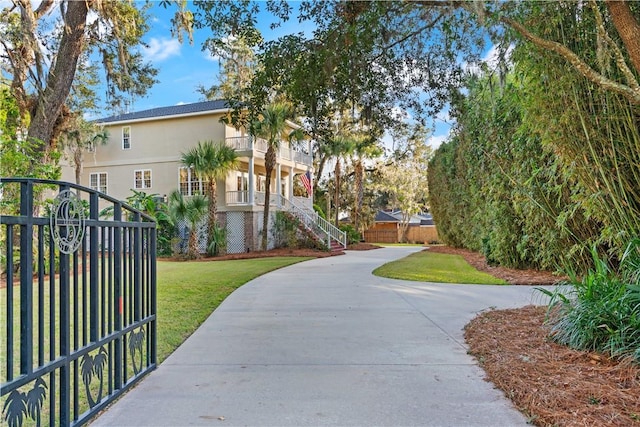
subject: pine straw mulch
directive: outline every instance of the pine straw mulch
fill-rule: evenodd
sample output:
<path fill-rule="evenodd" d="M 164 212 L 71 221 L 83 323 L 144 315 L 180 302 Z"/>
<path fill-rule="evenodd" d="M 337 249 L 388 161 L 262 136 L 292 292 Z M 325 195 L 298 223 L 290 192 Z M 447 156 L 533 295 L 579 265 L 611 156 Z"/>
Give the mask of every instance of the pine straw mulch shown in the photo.
<path fill-rule="evenodd" d="M 532 270 L 521 270 L 497 266 L 492 266 L 487 263 L 485 258 L 482 254 L 465 249 L 437 245 L 431 246 L 425 249 L 431 252 L 459 255 L 463 257 L 468 263 L 478 270 L 486 272 L 493 276 L 504 280 L 513 285 L 550 285 L 561 281 L 566 278 L 546 271 Z"/>
<path fill-rule="evenodd" d="M 547 329 L 544 325 L 545 307 L 528 306 L 520 309 L 493 310 L 482 313 L 465 327 L 465 337 L 471 354 L 476 358 L 487 374 L 487 379 L 501 389 L 528 418 L 532 424 L 540 426 L 640 426 L 640 367 L 629 362 L 612 360 L 603 355 L 589 352 L 573 350 L 550 341 Z"/>
<path fill-rule="evenodd" d="M 190 261 L 217 261 L 226 260 L 249 259 L 271 257 L 306 257 L 321 258 L 340 255 L 344 255 L 344 251 L 329 251 L 312 248 L 279 248 L 266 251 L 255 251 L 217 256 L 213 257 L 207 256 Z M 360 243 L 347 246 L 347 250 L 368 250 L 381 248 L 379 246 L 367 243 Z M 163 260 L 174 261 L 184 261 L 184 258 L 171 257 L 173 258 L 163 258 Z"/>

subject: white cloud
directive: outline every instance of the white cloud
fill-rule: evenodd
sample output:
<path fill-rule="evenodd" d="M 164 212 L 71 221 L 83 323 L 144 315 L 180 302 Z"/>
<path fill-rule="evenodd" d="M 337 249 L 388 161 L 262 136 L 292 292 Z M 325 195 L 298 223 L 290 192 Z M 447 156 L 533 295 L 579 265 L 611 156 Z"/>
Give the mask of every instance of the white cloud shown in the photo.
<path fill-rule="evenodd" d="M 495 69 L 499 66 L 500 60 L 500 50 L 498 45 L 494 44 L 485 55 L 481 60 L 486 63 L 491 69 Z M 504 58 L 507 63 L 510 63 L 510 59 L 512 51 L 513 51 L 514 45 L 509 45 L 506 50 L 503 54 Z"/>
<path fill-rule="evenodd" d="M 142 52 L 146 61 L 157 62 L 165 60 L 171 57 L 180 55 L 181 45 L 179 41 L 175 39 L 159 38 L 151 38 L 148 44 L 148 47 L 142 47 Z"/>
<path fill-rule="evenodd" d="M 437 149 L 439 146 L 449 138 L 449 133 L 442 135 L 433 135 L 428 138 L 427 143 L 431 146 L 433 150 Z"/>
<path fill-rule="evenodd" d="M 494 44 L 491 47 L 480 60 L 480 62 L 484 63 L 489 70 L 498 70 L 500 66 L 500 49 L 498 45 Z M 481 66 L 477 63 L 470 64 L 465 62 L 463 63 L 463 67 L 469 74 L 481 75 Z M 504 60 L 508 65 L 511 64 L 511 56 L 514 46 L 515 45 L 509 45 L 503 54 Z"/>

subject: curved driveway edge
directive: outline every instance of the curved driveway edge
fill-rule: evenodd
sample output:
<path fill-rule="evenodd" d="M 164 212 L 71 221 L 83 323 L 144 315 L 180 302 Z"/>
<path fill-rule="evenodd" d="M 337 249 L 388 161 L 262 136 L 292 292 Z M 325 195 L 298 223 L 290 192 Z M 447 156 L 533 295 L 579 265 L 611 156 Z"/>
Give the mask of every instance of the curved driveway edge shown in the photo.
<path fill-rule="evenodd" d="M 483 379 L 484 373 L 466 351 L 462 327 L 479 312 L 489 308 L 511 308 L 544 301 L 530 286 L 451 285 L 401 281 L 373 276 L 370 271 L 385 262 L 403 257 L 420 249 L 416 247 L 393 247 L 366 251 L 350 251 L 343 255 L 306 261 L 261 276 L 238 289 L 224 301 L 195 333 L 151 374 L 93 422 L 92 426 L 185 426 L 189 425 L 252 426 L 525 426 L 526 420 L 499 391 Z"/>

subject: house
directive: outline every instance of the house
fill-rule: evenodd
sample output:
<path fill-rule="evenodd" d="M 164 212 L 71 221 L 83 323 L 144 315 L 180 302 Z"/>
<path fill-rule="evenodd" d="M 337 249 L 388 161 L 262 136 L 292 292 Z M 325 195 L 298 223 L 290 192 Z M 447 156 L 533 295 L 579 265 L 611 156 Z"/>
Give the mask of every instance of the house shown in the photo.
<path fill-rule="evenodd" d="M 364 238 L 366 242 L 375 243 L 396 243 L 402 241 L 402 231 L 401 226 L 403 219 L 403 213 L 399 210 L 379 210 L 376 214 L 373 226 L 364 232 Z M 410 242 L 423 243 L 438 242 L 438 236 L 436 226 L 430 213 L 420 213 L 412 216 L 408 221 L 408 225 L 406 237 L 406 241 Z"/>
<path fill-rule="evenodd" d="M 240 163 L 238 170 L 230 173 L 217 183 L 218 222 L 227 226 L 227 253 L 236 253 L 258 249 L 265 198 L 266 179 L 265 166 L 266 141 L 251 136 L 244 129 L 238 130 L 220 121 L 229 110 L 224 100 L 216 100 L 158 108 L 108 117 L 97 121 L 109 134 L 107 143 L 93 146 L 85 153 L 80 184 L 100 191 L 123 201 L 135 190 L 164 197 L 177 189 L 186 197 L 204 193 L 203 183 L 192 170 L 181 164 L 181 154 L 204 140 L 223 141 L 236 149 Z M 312 195 L 305 197 L 294 197 L 294 180 L 312 169 L 311 142 L 301 147 L 294 147 L 287 141 L 281 141 L 277 155 L 277 159 L 270 185 L 272 211 L 283 210 L 293 211 L 306 222 L 315 222 Z M 73 166 L 67 165 L 63 170 L 63 180 L 75 181 Z M 330 243 L 330 231 L 326 230 L 327 236 L 319 236 Z"/>

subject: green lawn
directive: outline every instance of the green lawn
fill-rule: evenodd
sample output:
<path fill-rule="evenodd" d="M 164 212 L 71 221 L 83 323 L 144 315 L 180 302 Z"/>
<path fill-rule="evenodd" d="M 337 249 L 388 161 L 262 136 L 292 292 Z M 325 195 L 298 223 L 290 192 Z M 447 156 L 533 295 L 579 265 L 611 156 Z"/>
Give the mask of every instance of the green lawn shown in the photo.
<path fill-rule="evenodd" d="M 383 277 L 405 280 L 428 282 L 474 284 L 507 284 L 504 280 L 496 278 L 486 273 L 478 271 L 468 264 L 461 256 L 421 251 L 412 254 L 402 259 L 385 264 L 374 270 L 373 274 Z"/>
<path fill-rule="evenodd" d="M 269 258 L 205 262 L 179 262 L 157 261 L 157 300 L 158 332 L 157 351 L 159 363 L 175 350 L 213 311 L 229 294 L 242 285 L 252 279 L 273 270 L 309 259 L 301 257 L 273 257 Z"/>

